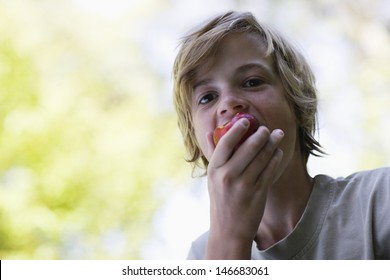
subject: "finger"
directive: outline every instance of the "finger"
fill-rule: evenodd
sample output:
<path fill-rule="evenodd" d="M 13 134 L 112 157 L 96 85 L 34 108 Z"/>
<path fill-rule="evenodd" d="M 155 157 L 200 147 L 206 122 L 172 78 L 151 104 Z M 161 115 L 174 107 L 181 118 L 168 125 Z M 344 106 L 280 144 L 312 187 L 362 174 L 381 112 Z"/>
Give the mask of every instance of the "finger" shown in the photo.
<path fill-rule="evenodd" d="M 252 159 L 247 165 L 243 171 L 248 181 L 247 181 L 249 185 L 255 185 L 261 175 L 270 163 L 275 151 L 278 147 L 284 136 L 284 132 L 278 129 L 273 131 L 268 138 L 261 139 L 266 143 L 260 143 L 256 142 L 252 143 L 248 143 L 248 147 L 253 147 L 252 154 Z M 255 147 L 259 147 L 256 150 Z"/>
<path fill-rule="evenodd" d="M 270 135 L 269 140 L 261 151 L 257 154 L 255 158 L 251 164 L 248 168 L 247 172 L 255 172 L 259 174 L 256 180 L 257 181 L 259 176 L 263 173 L 266 168 L 270 165 L 272 160 L 274 160 L 275 152 L 278 148 L 281 142 L 284 137 L 284 133 L 281 129 L 277 129 L 273 131 L 272 131 Z"/>
<path fill-rule="evenodd" d="M 235 166 L 234 171 L 238 174 L 245 172 L 250 165 L 251 165 L 253 161 L 258 155 L 266 146 L 270 139 L 270 133 L 267 127 L 263 126 L 260 126 L 257 131 L 246 140 L 237 150 L 234 156 L 228 164 Z"/>
<path fill-rule="evenodd" d="M 215 148 L 213 155 L 212 162 L 213 166 L 217 168 L 225 164 L 232 156 L 235 148 L 245 134 L 249 127 L 249 122 L 246 118 L 242 118 L 235 123 L 232 127 L 220 140 Z"/>
<path fill-rule="evenodd" d="M 264 185 L 269 186 L 270 186 L 280 177 L 281 173 L 279 172 L 278 171 L 280 166 L 283 159 L 283 151 L 279 148 L 277 148 L 274 152 L 268 164 L 264 170 L 258 178 L 256 185 L 260 187 Z"/>

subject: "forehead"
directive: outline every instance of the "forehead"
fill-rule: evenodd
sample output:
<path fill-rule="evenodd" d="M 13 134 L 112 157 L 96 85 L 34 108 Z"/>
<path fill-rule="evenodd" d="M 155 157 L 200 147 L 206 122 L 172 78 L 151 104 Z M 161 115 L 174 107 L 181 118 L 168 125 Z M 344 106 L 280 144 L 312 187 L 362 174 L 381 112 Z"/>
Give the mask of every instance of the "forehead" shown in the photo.
<path fill-rule="evenodd" d="M 229 70 L 237 69 L 247 64 L 259 64 L 264 66 L 264 68 L 269 68 L 270 71 L 273 70 L 273 61 L 271 56 L 266 56 L 266 46 L 264 41 L 261 36 L 255 33 L 231 33 L 225 37 L 213 46 L 214 50 L 200 60 L 198 66 L 194 69 L 192 83 L 192 87 L 208 76 L 213 75 L 214 70 L 215 68 Z"/>

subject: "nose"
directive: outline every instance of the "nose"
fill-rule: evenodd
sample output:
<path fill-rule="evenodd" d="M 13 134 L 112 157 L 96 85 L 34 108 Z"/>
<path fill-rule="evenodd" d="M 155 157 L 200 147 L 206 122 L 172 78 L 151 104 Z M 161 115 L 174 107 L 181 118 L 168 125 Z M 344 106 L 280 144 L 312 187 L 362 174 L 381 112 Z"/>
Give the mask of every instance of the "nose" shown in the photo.
<path fill-rule="evenodd" d="M 234 115 L 239 112 L 246 112 L 249 107 L 249 101 L 241 97 L 234 93 L 224 93 L 220 98 L 220 105 L 218 109 L 218 115 L 223 116 Z"/>

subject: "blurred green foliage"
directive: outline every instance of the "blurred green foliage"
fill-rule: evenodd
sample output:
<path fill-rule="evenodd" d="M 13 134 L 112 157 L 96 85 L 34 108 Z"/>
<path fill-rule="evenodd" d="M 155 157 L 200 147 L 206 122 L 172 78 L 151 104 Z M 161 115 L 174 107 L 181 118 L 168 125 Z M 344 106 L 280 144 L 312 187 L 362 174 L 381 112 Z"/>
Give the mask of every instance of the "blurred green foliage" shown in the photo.
<path fill-rule="evenodd" d="M 157 194 L 170 191 L 180 179 L 183 151 L 172 110 L 155 110 L 158 105 L 152 98 L 159 90 L 161 79 L 144 63 L 138 46 L 131 40 L 118 39 L 117 34 L 111 30 L 99 29 L 109 22 L 95 16 L 75 15 L 75 11 L 63 1 L 24 2 L 18 1 L 12 3 L 1 1 L 0 9 L 0 259 L 137 259 L 143 241 L 148 237 L 151 218 L 162 197 Z M 112 60 L 126 60 L 127 68 L 115 69 L 111 68 Z M 52 13 L 54 6 L 63 12 Z"/>

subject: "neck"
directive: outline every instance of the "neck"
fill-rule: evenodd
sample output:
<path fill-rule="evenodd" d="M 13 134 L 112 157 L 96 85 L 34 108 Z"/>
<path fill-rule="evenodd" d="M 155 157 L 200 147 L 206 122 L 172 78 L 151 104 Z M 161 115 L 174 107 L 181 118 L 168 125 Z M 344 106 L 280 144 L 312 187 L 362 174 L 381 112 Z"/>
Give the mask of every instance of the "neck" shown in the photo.
<path fill-rule="evenodd" d="M 313 183 L 313 179 L 308 174 L 305 165 L 303 164 L 292 164 L 290 168 L 287 168 L 281 177 L 269 188 L 267 196 L 267 202 L 264 214 L 257 233 L 256 240 L 259 248 L 265 249 L 287 236 L 294 228 L 303 214 L 311 193 Z"/>

